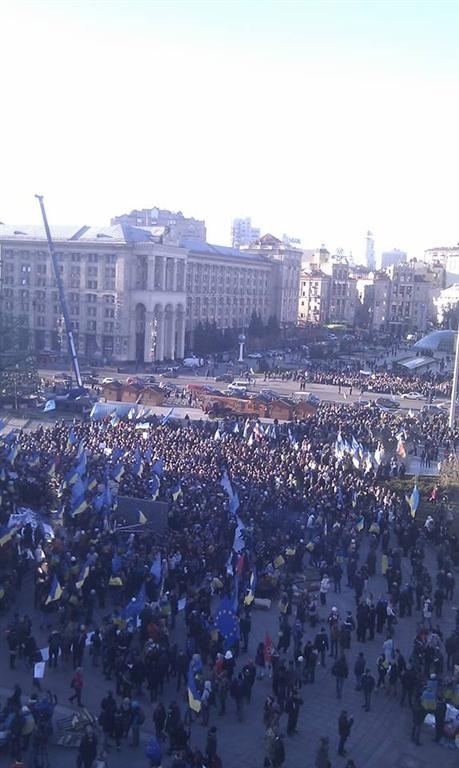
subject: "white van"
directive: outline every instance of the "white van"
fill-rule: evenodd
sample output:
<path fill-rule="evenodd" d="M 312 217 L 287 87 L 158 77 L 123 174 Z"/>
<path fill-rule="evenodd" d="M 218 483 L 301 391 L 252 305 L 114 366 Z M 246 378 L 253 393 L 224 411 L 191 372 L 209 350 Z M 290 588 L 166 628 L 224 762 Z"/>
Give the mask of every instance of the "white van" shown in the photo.
<path fill-rule="evenodd" d="M 229 393 L 236 394 L 246 394 L 249 388 L 249 383 L 245 380 L 236 380 L 229 384 L 227 389 Z"/>
<path fill-rule="evenodd" d="M 185 358 L 183 362 L 183 367 L 192 368 L 196 367 L 200 367 L 201 363 L 200 359 L 196 357 L 188 357 L 190 358 Z"/>

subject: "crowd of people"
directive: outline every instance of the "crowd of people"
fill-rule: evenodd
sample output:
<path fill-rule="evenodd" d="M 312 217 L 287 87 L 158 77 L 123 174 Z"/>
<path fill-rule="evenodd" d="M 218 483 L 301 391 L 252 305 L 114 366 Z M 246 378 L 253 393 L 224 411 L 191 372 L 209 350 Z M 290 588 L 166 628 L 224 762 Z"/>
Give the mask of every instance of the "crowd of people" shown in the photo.
<path fill-rule="evenodd" d="M 306 367 L 293 370 L 287 370 L 275 366 L 264 374 L 265 381 L 278 379 L 298 382 L 300 389 L 312 383 L 336 386 L 340 392 L 353 391 L 362 395 L 368 392 L 398 396 L 415 392 L 423 396 L 427 401 L 432 402 L 436 398 L 447 398 L 451 396 L 451 374 L 447 372 L 428 371 L 421 374 L 414 374 L 410 372 L 403 373 L 388 370 L 386 361 L 380 366 L 369 361 L 359 361 L 355 363 L 337 360 L 327 361 L 314 361 L 309 362 Z"/>
<path fill-rule="evenodd" d="M 418 742 L 423 713 L 434 712 L 439 740 L 443 734 L 445 698 L 454 694 L 451 675 L 459 659 L 459 634 L 443 635 L 442 607 L 454 597 L 453 567 L 459 557 L 448 498 L 432 483 L 429 526 L 420 528 L 404 495 L 395 491 L 387 480 L 404 473 L 404 463 L 396 451 L 402 433 L 407 452 L 426 451 L 438 460 L 456 453 L 459 431 L 449 429 L 443 416 L 383 413 L 375 407 L 363 408 L 326 403 L 305 421 L 269 425 L 232 419 L 217 423 L 151 419 L 140 424 L 133 419 L 62 423 L 3 437 L 0 446 L 0 523 L 7 534 L 0 550 L 5 610 L 9 612 L 7 642 L 11 670 L 20 658 L 38 689 L 34 665 L 42 659 L 37 627 L 49 627 L 46 663 L 69 674 L 71 706 L 84 706 L 93 668 L 108 681 L 98 715 L 99 735 L 88 729 L 81 742 L 78 759 L 82 768 L 93 768 L 110 749 L 120 750 L 126 742 L 138 748 L 142 729 L 154 731 L 145 751 L 150 765 L 159 766 L 169 752 L 174 768 L 217 768 L 223 764 L 220 735 L 227 716 L 250 721 L 253 687 L 272 683 L 264 705 L 265 765 L 280 768 L 289 752 L 283 732 L 293 737 L 310 689 L 330 655 L 337 699 L 343 698 L 351 669 L 366 712 L 372 711 L 372 696 L 383 688 L 412 709 L 414 742 Z M 167 503 L 167 524 L 162 531 L 145 520 L 127 521 L 118 507 L 124 496 Z M 253 594 L 279 602 L 278 636 L 251 637 Z M 16 723 L 11 753 L 17 758 L 29 742 L 23 729 L 32 725 L 19 695 L 10 704 Z M 32 578 L 35 620 L 18 612 L 14 595 Z M 52 537 L 41 524 L 11 524 L 21 506 L 32 507 L 53 525 Z M 343 708 L 337 724 L 337 752 L 344 756 L 354 722 Z M 412 648 L 398 648 L 396 624 L 417 616 Z M 326 768 L 333 755 L 327 733 L 314 752 L 315 768 Z M 341 595 L 343 577 L 353 597 L 344 614 L 329 602 L 332 594 Z M 205 750 L 193 747 L 192 726 L 198 720 L 207 730 Z M 388 584 L 385 592 L 375 596 L 372 581 L 382 569 Z M 430 546 L 437 546 L 437 573 L 425 566 Z M 218 622 L 219 609 L 226 600 L 233 625 Z M 306 568 L 314 568 L 316 584 L 302 582 Z M 350 452 L 337 451 L 337 443 L 356 447 Z M 184 637 L 178 634 L 178 616 L 183 617 Z M 368 658 L 362 643 L 373 643 Z M 164 698 L 173 685 L 175 699 Z"/>

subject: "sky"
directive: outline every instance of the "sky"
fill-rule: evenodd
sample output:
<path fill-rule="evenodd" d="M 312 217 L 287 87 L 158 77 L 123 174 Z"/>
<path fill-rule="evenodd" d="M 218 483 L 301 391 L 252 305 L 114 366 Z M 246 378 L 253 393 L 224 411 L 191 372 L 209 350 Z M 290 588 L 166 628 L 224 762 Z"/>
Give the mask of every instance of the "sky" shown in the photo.
<path fill-rule="evenodd" d="M 71 0 L 29 2 L 4 0 L 0 8 L 1 123 L 0 221 L 14 225 L 40 221 L 35 193 L 44 194 L 50 221 L 56 224 L 108 224 L 111 217 L 137 208 L 159 206 L 206 220 L 209 242 L 228 244 L 232 217 L 247 216 L 264 232 L 301 238 L 304 247 L 342 247 L 358 260 L 364 256 L 366 230 L 374 231 L 377 252 L 397 246 L 418 257 L 425 248 L 459 242 L 459 3 L 454 1 L 369 0 L 365 2 L 239 0 L 130 2 Z"/>

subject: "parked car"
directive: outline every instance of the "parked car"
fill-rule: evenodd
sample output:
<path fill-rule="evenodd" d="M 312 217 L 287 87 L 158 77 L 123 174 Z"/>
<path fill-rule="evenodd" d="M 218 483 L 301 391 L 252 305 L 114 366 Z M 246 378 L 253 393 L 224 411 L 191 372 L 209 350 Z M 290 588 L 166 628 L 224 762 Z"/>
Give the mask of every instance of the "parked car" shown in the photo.
<path fill-rule="evenodd" d="M 404 393 L 400 394 L 400 398 L 403 399 L 407 399 L 420 400 L 425 399 L 424 395 L 420 394 L 422 393 L 417 392 L 413 391 L 415 392 Z"/>
<path fill-rule="evenodd" d="M 170 369 L 160 374 L 160 378 L 172 379 L 178 377 L 178 373 L 176 369 Z"/>
<path fill-rule="evenodd" d="M 393 399 L 385 397 L 378 397 L 375 402 L 376 406 L 381 410 L 386 412 L 390 412 L 396 410 L 400 407 L 400 403 Z"/>
<path fill-rule="evenodd" d="M 235 377 L 231 374 L 227 373 L 225 374 L 221 374 L 215 377 L 215 381 L 218 382 L 226 382 L 231 383 Z"/>

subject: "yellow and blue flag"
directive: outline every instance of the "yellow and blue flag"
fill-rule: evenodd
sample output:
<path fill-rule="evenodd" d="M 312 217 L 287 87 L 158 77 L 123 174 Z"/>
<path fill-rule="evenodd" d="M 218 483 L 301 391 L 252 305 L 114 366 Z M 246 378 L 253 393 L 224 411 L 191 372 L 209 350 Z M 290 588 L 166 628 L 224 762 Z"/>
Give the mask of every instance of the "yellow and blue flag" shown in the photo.
<path fill-rule="evenodd" d="M 78 515 L 83 513 L 88 507 L 88 503 L 85 498 L 81 498 L 76 502 L 75 503 L 72 512 L 72 516 L 74 517 Z"/>
<path fill-rule="evenodd" d="M 68 439 L 67 442 L 67 448 L 69 448 L 75 445 L 77 440 L 76 434 L 73 428 L 72 428 L 69 433 Z"/>
<path fill-rule="evenodd" d="M 143 474 L 144 465 L 139 447 L 137 446 L 134 453 L 134 458 L 133 473 L 139 477 Z"/>
<path fill-rule="evenodd" d="M 418 488 L 416 483 L 415 483 L 410 497 L 407 496 L 406 499 L 409 505 L 411 512 L 411 516 L 414 518 L 420 502 L 420 496 Z"/>
<path fill-rule="evenodd" d="M 56 576 L 54 576 L 52 582 L 50 592 L 47 599 L 45 603 L 46 605 L 52 602 L 56 601 L 60 599 L 62 595 L 62 589 Z"/>
<path fill-rule="evenodd" d="M 136 514 L 136 523 L 139 524 L 145 524 L 147 521 L 147 519 L 140 509 L 139 509 Z"/>
<path fill-rule="evenodd" d="M 191 710 L 197 713 L 201 712 L 201 698 L 197 688 L 195 677 L 200 671 L 199 666 L 191 661 L 189 665 L 188 676 L 188 703 Z"/>
<path fill-rule="evenodd" d="M 114 467 L 112 471 L 112 475 L 113 479 L 119 483 L 121 480 L 123 476 L 124 472 L 124 466 L 120 463 Z"/>
<path fill-rule="evenodd" d="M 253 601 L 255 597 L 255 592 L 257 579 L 257 575 L 256 566 L 254 566 L 250 577 L 249 585 L 249 589 L 247 594 L 244 599 L 244 605 L 250 605 Z"/>
<path fill-rule="evenodd" d="M 88 561 L 87 560 L 80 571 L 79 575 L 76 582 L 76 587 L 80 590 L 83 586 L 85 581 L 89 574 L 90 568 Z"/>
<path fill-rule="evenodd" d="M 146 597 L 145 584 L 142 584 L 138 593 L 136 597 L 131 599 L 131 600 L 123 610 L 122 615 L 124 619 L 133 619 L 137 617 L 145 607 L 146 601 Z"/>
<path fill-rule="evenodd" d="M 182 491 L 180 481 L 177 481 L 174 485 L 172 489 L 172 497 L 174 501 L 174 502 L 182 495 Z"/>
<path fill-rule="evenodd" d="M 149 482 L 152 498 L 154 501 L 158 497 L 160 485 L 159 480 L 155 474 L 154 474 L 150 480 Z"/>
<path fill-rule="evenodd" d="M 356 525 L 356 530 L 359 532 L 363 531 L 364 527 L 364 517 L 362 516 Z"/>

